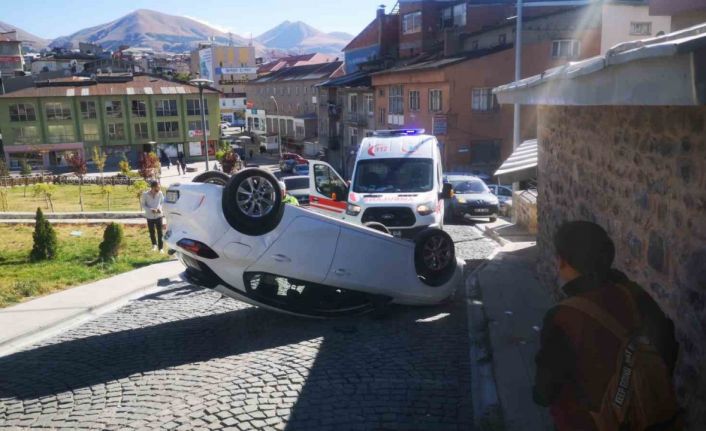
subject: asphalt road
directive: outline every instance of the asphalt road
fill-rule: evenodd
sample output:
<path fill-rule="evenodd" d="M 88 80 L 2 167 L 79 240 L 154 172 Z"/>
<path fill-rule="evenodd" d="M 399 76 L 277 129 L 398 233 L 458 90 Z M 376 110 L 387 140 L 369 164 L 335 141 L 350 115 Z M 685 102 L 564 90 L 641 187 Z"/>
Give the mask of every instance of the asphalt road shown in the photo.
<path fill-rule="evenodd" d="M 124 429 L 346 430 L 469 430 L 472 426 L 468 331 L 463 295 L 446 304 L 434 307 L 392 307 L 385 315 L 322 321 L 301 319 L 269 312 L 191 286 L 175 285 L 15 354 L 0 359 L 0 429 Z M 474 267 L 491 253 L 495 245 L 468 226 L 447 226 L 457 245 L 457 253 Z"/>

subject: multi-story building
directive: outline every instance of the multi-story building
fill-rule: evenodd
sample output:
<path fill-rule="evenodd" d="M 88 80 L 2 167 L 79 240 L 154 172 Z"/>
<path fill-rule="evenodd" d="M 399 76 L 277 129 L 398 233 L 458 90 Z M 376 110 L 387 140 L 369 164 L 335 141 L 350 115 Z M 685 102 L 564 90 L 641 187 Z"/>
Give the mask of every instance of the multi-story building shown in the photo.
<path fill-rule="evenodd" d="M 650 0 L 650 15 L 667 15 L 671 17 L 671 31 L 677 31 L 706 22 L 706 3 L 701 0 Z"/>
<path fill-rule="evenodd" d="M 318 117 L 317 113 L 318 99 L 318 85 L 332 78 L 343 74 L 342 61 L 333 61 L 326 63 L 290 67 L 278 70 L 248 83 L 247 87 L 248 101 L 248 108 L 246 112 L 247 129 L 258 134 L 282 136 L 284 145 L 301 149 L 303 140 L 312 140 L 318 136 Z"/>
<path fill-rule="evenodd" d="M 610 48 L 622 42 L 633 41 L 662 35 L 671 32 L 671 24 L 672 18 L 666 14 L 659 15 L 651 13 L 648 1 L 623 1 L 606 1 L 601 10 L 602 18 L 601 55 L 605 54 Z M 706 5 L 701 7 L 706 9 Z"/>
<path fill-rule="evenodd" d="M 191 52 L 191 71 L 193 75 L 198 74 L 200 78 L 214 80 L 214 88 L 234 97 L 245 92 L 245 85 L 250 81 L 257 78 L 257 71 L 255 50 L 254 46 L 228 46 L 218 45 L 210 44 L 200 44 L 198 48 Z"/>
<path fill-rule="evenodd" d="M 0 32 L 0 76 L 13 76 L 16 74 L 21 73 L 24 69 L 24 58 L 22 52 L 22 42 L 18 40 L 16 31 Z"/>
<path fill-rule="evenodd" d="M 127 76 L 99 76 L 93 79 L 73 77 L 38 83 L 33 87 L 0 96 L 0 129 L 3 135 L 5 161 L 15 170 L 23 159 L 35 166 L 50 169 L 65 166 L 69 153 L 79 153 L 90 159 L 93 147 L 98 146 L 109 156 L 109 164 L 116 164 L 124 155 L 135 164 L 141 152 L 162 149 L 173 157 L 181 150 L 189 160 L 200 160 L 205 154 L 201 124 L 199 90 L 195 87 L 150 76 Z M 218 92 L 206 89 L 204 94 L 207 125 L 217 125 L 219 120 Z M 213 127 L 213 136 L 208 139 L 210 152 L 214 154 L 219 132 Z"/>

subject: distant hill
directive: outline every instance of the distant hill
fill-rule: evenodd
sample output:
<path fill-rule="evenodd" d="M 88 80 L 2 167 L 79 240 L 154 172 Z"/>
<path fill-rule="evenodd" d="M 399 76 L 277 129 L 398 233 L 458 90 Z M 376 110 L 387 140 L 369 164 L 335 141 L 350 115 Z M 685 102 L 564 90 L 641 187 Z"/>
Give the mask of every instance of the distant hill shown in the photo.
<path fill-rule="evenodd" d="M 319 52 L 327 54 L 337 54 L 352 40 L 353 36 L 349 34 L 341 32 L 325 33 L 312 27 L 305 23 L 300 21 L 295 22 L 286 21 L 257 37 L 255 40 L 270 49 L 276 49 L 294 52 Z"/>
<path fill-rule="evenodd" d="M 21 29 L 6 23 L 0 21 L 0 32 L 5 32 L 15 30 L 17 31 L 17 37 L 24 42 L 23 45 L 33 49 L 37 51 L 47 47 L 51 41 L 27 32 Z"/>
<path fill-rule="evenodd" d="M 152 48 L 155 52 L 170 52 L 174 53 L 187 51 L 193 48 L 199 42 L 207 41 L 212 36 L 219 44 L 226 44 L 229 40 L 228 34 L 190 18 L 172 15 L 145 9 L 140 9 L 110 22 L 81 30 L 70 35 L 57 38 L 51 43 L 50 47 L 61 47 L 71 44 L 77 48 L 79 42 L 87 42 L 98 43 L 107 49 L 115 49 L 121 45 L 128 45 L 132 47 Z M 249 41 L 243 37 L 233 34 L 232 38 L 234 43 L 238 45 L 247 45 Z"/>

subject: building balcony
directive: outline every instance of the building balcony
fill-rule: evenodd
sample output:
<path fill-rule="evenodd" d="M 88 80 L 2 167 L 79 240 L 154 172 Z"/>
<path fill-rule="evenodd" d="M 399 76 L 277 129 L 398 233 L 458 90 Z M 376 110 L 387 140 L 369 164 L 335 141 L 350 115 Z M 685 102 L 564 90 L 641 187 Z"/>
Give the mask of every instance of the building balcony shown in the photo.
<path fill-rule="evenodd" d="M 75 136 L 76 135 L 49 135 L 47 138 L 48 143 L 65 143 L 74 142 L 76 141 Z"/>
<path fill-rule="evenodd" d="M 33 137 L 28 136 L 22 137 L 23 136 L 19 136 L 15 138 L 15 142 L 21 144 L 37 144 L 41 143 L 40 138 L 35 136 Z"/>
<path fill-rule="evenodd" d="M 363 113 L 355 112 L 347 112 L 345 118 L 345 122 L 350 125 L 361 127 L 367 127 L 368 123 L 368 118 L 367 114 Z"/>

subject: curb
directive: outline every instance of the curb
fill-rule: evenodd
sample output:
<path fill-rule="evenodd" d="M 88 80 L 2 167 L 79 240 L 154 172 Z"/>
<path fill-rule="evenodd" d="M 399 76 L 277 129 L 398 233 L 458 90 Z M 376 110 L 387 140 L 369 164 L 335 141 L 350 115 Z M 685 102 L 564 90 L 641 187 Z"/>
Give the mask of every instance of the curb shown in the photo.
<path fill-rule="evenodd" d="M 472 398 L 473 402 L 474 422 L 477 429 L 484 429 L 490 423 L 502 422 L 502 417 L 500 401 L 498 395 L 492 360 L 492 349 L 489 344 L 487 322 L 479 286 L 478 274 L 500 253 L 496 250 L 491 253 L 486 261 L 481 264 L 466 278 L 465 286 L 465 295 L 469 334 Z"/>
<path fill-rule="evenodd" d="M 14 353 L 25 347 L 66 331 L 103 314 L 116 310 L 133 300 L 157 292 L 167 286 L 171 287 L 186 284 L 176 279 L 178 273 L 155 281 L 151 281 L 135 287 L 125 294 L 105 301 L 87 308 L 80 308 L 71 315 L 47 325 L 34 328 L 26 332 L 9 339 L 0 342 L 0 358 Z M 87 285 L 81 285 L 55 293 L 57 294 Z"/>

